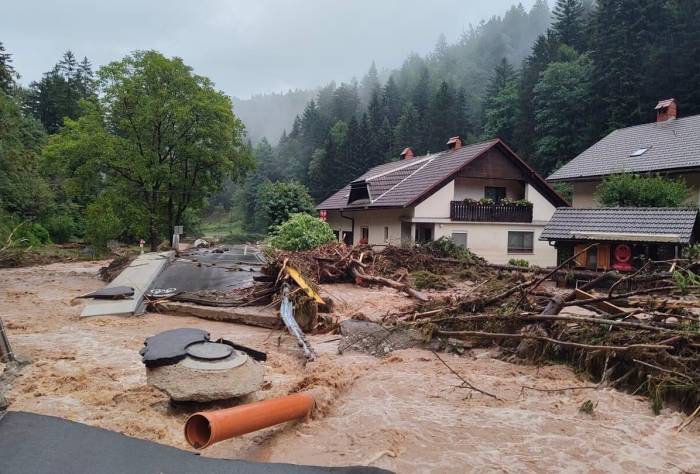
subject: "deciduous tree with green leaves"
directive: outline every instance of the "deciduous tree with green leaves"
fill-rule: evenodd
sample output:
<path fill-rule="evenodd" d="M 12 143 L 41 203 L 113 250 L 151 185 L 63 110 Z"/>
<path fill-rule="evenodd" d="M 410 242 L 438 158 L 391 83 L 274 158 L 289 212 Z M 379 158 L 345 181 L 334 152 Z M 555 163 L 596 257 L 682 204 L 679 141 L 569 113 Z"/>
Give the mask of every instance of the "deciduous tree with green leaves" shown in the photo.
<path fill-rule="evenodd" d="M 262 213 L 269 231 L 270 230 L 288 220 L 291 215 L 299 213 L 312 214 L 315 212 L 312 199 L 306 187 L 301 183 L 294 181 L 286 181 L 270 182 L 268 181 L 262 185 L 259 191 L 257 200 L 260 214 Z"/>
<path fill-rule="evenodd" d="M 239 178 L 253 163 L 244 142 L 244 125 L 233 115 L 231 99 L 217 90 L 209 79 L 195 74 L 180 58 L 168 58 L 156 51 L 137 51 L 126 57 L 101 68 L 98 74 L 100 90 L 99 104 L 77 120 L 67 122 L 66 127 L 53 138 L 50 151 L 65 163 L 78 162 L 78 168 L 90 167 L 97 172 L 94 178 L 104 183 L 104 191 L 117 198 L 128 198 L 133 205 L 134 228 L 145 227 L 151 249 L 155 250 L 163 237 L 169 236 L 173 225 L 181 224 L 186 210 L 202 208 L 206 197 L 220 188 L 225 177 Z M 87 143 L 95 150 L 93 156 L 85 156 L 83 152 Z"/>

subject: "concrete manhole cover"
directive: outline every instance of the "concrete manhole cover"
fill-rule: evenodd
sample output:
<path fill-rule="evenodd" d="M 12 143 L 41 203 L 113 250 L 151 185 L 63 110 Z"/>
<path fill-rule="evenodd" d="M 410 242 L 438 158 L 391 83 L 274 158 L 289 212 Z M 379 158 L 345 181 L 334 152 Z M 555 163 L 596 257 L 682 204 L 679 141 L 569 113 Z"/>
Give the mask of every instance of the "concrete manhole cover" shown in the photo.
<path fill-rule="evenodd" d="M 202 360 L 217 360 L 224 359 L 230 356 L 234 351 L 232 347 L 226 344 L 207 342 L 201 342 L 199 343 L 191 344 L 186 349 L 186 353 L 190 356 Z"/>

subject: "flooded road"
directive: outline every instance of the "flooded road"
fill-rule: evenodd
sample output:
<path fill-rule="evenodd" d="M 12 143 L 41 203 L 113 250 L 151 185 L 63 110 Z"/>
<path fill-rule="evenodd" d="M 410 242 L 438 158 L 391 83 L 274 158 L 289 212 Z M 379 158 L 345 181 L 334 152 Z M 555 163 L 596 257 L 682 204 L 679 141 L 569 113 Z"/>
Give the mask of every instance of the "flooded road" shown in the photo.
<path fill-rule="evenodd" d="M 155 314 L 129 318 L 108 317 L 79 320 L 78 316 L 84 302 L 71 303 L 73 297 L 103 286 L 95 276 L 100 262 L 0 270 L 0 311 L 16 353 L 32 359 L 8 394 L 12 409 L 54 415 L 186 449 L 181 427 L 193 407 L 172 407 L 165 395 L 146 385 L 145 371 L 138 354 L 145 338 L 162 330 L 180 327 L 196 327 L 269 353 L 265 387 L 259 398 L 268 398 L 299 389 L 313 388 L 321 393 L 321 408 L 313 419 L 261 431 L 217 444 L 203 451 L 205 456 L 324 465 L 370 464 L 403 473 L 504 472 L 699 472 L 700 421 L 694 422 L 680 434 L 676 430 L 684 417 L 667 409 L 655 417 L 647 400 L 608 389 L 590 390 L 541 391 L 523 387 L 551 390 L 591 385 L 563 366 L 538 367 L 505 363 L 488 350 L 477 350 L 463 356 L 441 355 L 450 366 L 477 387 L 498 396 L 500 400 L 460 387 L 461 381 L 429 351 L 414 349 L 394 352 L 383 360 L 350 351 L 338 356 L 336 335 L 310 336 L 320 360 L 306 365 L 292 338 L 280 332 L 219 322 Z M 363 290 L 361 299 L 357 288 L 334 285 L 329 289 L 341 303 L 337 310 L 346 315 L 362 310 L 380 314 L 403 297 L 390 290 Z M 579 407 L 589 399 L 594 407 L 592 414 L 579 412 Z"/>

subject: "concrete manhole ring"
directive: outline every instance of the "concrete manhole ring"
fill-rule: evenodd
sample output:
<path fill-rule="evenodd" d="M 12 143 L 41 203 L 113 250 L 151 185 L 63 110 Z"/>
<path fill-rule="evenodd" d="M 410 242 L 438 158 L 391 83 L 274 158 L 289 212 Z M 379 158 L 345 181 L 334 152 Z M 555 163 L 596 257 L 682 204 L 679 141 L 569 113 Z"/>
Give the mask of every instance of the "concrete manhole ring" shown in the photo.
<path fill-rule="evenodd" d="M 232 347 L 226 344 L 209 342 L 199 342 L 187 346 L 186 353 L 191 357 L 201 360 L 211 361 L 224 359 L 230 356 L 235 351 Z"/>

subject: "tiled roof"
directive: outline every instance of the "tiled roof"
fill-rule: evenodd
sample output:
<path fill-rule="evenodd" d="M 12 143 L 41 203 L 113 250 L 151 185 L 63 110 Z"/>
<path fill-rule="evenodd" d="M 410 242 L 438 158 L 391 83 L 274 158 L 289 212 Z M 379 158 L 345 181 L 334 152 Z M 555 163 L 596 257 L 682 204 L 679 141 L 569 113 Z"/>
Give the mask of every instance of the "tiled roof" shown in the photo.
<path fill-rule="evenodd" d="M 668 241 L 669 236 L 677 236 L 680 243 L 690 243 L 699 209 L 687 208 L 557 208 L 549 223 L 545 227 L 539 240 L 605 240 L 600 234 L 629 235 L 630 240 L 642 240 L 647 242 Z M 640 235 L 649 237 L 641 239 Z"/>
<path fill-rule="evenodd" d="M 317 206 L 318 209 L 337 209 L 403 207 L 414 205 L 417 201 L 435 191 L 447 179 L 500 142 L 501 141 L 497 139 L 435 154 L 380 165 L 371 169 L 353 182 L 363 181 L 367 183 L 371 201 L 354 205 L 347 202 L 350 189 L 350 183 Z M 529 170 L 540 189 L 546 189 L 558 205 L 566 205 L 565 201 L 546 185 L 543 179 Z M 519 158 L 515 157 L 523 166 L 527 167 Z M 512 154 L 504 144 L 503 148 Z"/>
<path fill-rule="evenodd" d="M 549 176 L 548 180 L 570 180 L 607 175 L 619 172 L 647 172 L 700 167 L 700 115 L 646 124 L 615 130 Z M 647 150 L 637 157 L 629 155 L 646 148 Z"/>

